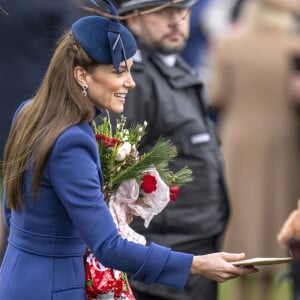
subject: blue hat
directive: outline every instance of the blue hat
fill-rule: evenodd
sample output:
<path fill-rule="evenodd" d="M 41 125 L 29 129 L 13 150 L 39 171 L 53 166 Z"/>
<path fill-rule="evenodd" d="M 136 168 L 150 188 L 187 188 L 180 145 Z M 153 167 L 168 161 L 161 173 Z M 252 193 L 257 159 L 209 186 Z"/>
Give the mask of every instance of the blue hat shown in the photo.
<path fill-rule="evenodd" d="M 129 30 L 116 19 L 111 19 L 100 16 L 87 16 L 76 21 L 72 26 L 71 30 L 76 40 L 89 56 L 96 62 L 100 64 L 113 64 L 116 71 L 119 72 L 119 66 L 122 61 L 126 60 L 134 55 L 137 49 L 136 43 L 135 39 Z M 112 15 L 117 15 L 116 8 L 107 0 L 110 6 Z"/>

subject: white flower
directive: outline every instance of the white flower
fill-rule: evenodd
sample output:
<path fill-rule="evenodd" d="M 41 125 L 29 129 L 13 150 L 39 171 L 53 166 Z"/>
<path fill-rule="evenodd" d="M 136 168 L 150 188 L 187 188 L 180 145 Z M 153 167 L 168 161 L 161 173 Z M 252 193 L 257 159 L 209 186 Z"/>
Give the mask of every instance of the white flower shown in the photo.
<path fill-rule="evenodd" d="M 129 154 L 131 150 L 131 144 L 129 142 L 125 142 L 118 150 L 116 155 L 116 159 L 117 161 L 121 161 L 125 160 L 125 159 Z"/>

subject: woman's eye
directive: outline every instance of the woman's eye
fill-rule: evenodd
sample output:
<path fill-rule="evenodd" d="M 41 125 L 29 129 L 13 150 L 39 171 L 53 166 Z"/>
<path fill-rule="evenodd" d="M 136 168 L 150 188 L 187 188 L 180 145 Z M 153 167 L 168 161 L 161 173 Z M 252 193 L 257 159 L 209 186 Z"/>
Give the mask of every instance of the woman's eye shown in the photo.
<path fill-rule="evenodd" d="M 123 69 L 119 69 L 118 72 L 114 71 L 115 74 L 119 75 L 123 73 L 124 73 L 125 70 Z"/>

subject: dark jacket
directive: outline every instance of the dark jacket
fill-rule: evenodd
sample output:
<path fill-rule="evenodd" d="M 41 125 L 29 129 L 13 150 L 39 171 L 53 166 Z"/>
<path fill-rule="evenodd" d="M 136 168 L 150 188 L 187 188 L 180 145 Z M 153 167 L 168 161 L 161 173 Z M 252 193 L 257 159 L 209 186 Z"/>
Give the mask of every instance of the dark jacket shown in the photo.
<path fill-rule="evenodd" d="M 148 132 L 142 144 L 142 151 L 147 151 L 161 135 L 171 140 L 177 146 L 178 156 L 171 164 L 171 169 L 177 170 L 185 166 L 190 167 L 193 171 L 194 181 L 182 187 L 178 197 L 174 203 L 170 203 L 162 213 L 154 218 L 146 231 L 141 222 L 134 222 L 133 227 L 144 234 L 149 241 L 154 240 L 173 248 L 183 243 L 212 237 L 223 232 L 227 222 L 229 211 L 227 198 L 223 180 L 223 165 L 214 124 L 208 116 L 207 106 L 203 97 L 203 87 L 201 79 L 191 71 L 179 56 L 175 67 L 169 67 L 164 64 L 157 55 L 145 49 L 135 56 L 132 71 L 133 78 L 136 83 L 136 88 L 130 91 L 126 98 L 124 113 L 128 123 L 135 122 L 143 123 L 145 119 L 148 123 Z"/>

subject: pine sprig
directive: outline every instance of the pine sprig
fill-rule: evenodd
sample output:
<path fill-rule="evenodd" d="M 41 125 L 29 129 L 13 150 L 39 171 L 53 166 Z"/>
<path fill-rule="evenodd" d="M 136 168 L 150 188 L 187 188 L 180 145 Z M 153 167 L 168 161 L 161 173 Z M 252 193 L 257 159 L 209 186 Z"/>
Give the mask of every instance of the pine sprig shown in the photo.
<path fill-rule="evenodd" d="M 187 167 L 185 167 L 176 172 L 175 173 L 171 172 L 170 173 L 168 177 L 165 181 L 169 186 L 176 185 L 180 186 L 193 181 L 193 179 L 192 170 Z"/>
<path fill-rule="evenodd" d="M 162 174 L 167 172 L 167 166 L 169 161 L 173 159 L 177 156 L 177 151 L 175 146 L 169 141 L 163 138 L 160 138 L 152 149 L 152 150 L 147 153 L 143 154 L 137 162 L 121 172 L 113 178 L 112 183 L 112 187 L 116 186 L 125 180 L 139 177 L 145 170 L 150 168 L 154 166 L 158 171 L 163 179 L 164 179 Z"/>

